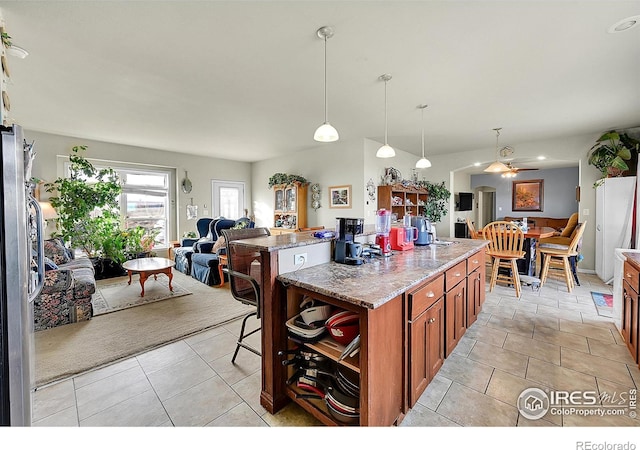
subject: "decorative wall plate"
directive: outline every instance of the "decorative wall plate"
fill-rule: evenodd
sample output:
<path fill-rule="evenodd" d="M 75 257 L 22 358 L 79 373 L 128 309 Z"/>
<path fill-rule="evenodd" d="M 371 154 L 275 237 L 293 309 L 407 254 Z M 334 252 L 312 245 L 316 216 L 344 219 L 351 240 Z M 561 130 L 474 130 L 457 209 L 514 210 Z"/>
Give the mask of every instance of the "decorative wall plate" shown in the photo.
<path fill-rule="evenodd" d="M 319 184 L 316 183 L 311 186 L 311 188 L 312 192 L 317 193 L 321 192 L 320 191 L 320 187 Z"/>
<path fill-rule="evenodd" d="M 311 205 L 314 210 L 316 210 L 321 207 L 320 202 L 318 200 L 314 200 Z"/>

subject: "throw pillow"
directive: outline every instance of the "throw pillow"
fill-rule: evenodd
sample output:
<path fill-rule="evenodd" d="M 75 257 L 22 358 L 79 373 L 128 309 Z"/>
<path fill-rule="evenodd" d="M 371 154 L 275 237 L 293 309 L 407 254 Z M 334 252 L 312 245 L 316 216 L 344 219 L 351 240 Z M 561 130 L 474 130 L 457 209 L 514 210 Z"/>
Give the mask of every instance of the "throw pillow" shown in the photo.
<path fill-rule="evenodd" d="M 226 244 L 226 240 L 225 240 L 224 236 L 222 236 L 216 241 L 212 249 L 212 253 L 216 253 L 223 248 L 225 248 Z"/>
<path fill-rule="evenodd" d="M 56 264 L 63 264 L 67 263 L 71 261 L 70 251 L 65 247 L 61 239 L 53 238 L 44 241 L 44 252 L 45 256 L 52 260 Z"/>
<path fill-rule="evenodd" d="M 44 259 L 44 263 L 45 271 L 56 270 L 60 269 L 59 268 L 58 265 L 54 263 L 51 259 L 45 256 Z"/>

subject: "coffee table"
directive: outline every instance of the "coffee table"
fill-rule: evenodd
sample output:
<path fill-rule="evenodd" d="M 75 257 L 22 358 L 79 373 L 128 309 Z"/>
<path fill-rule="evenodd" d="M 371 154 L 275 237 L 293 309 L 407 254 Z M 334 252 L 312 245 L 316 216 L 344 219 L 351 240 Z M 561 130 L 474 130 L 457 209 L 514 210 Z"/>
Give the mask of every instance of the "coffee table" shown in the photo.
<path fill-rule="evenodd" d="M 166 274 L 169 279 L 169 288 L 173 293 L 172 282 L 172 267 L 175 266 L 175 262 L 167 258 L 155 257 L 148 258 L 140 258 L 127 261 L 121 266 L 128 271 L 129 279 L 128 284 L 131 285 L 131 277 L 133 273 L 139 273 L 140 275 L 139 281 L 142 289 L 141 293 L 141 297 L 144 297 L 144 284 L 149 276 L 154 274 L 154 279 L 157 279 L 157 274 L 162 273 Z"/>

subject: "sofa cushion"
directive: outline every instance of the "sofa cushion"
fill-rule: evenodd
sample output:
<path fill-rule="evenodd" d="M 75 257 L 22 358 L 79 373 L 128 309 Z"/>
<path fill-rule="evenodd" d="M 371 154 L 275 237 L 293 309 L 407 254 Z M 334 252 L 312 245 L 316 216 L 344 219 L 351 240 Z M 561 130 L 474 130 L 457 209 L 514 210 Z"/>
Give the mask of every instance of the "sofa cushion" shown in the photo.
<path fill-rule="evenodd" d="M 65 247 L 61 239 L 57 238 L 52 238 L 44 241 L 44 255 L 52 260 L 56 265 L 64 264 L 69 262 L 73 259 L 73 255 L 71 251 Z"/>

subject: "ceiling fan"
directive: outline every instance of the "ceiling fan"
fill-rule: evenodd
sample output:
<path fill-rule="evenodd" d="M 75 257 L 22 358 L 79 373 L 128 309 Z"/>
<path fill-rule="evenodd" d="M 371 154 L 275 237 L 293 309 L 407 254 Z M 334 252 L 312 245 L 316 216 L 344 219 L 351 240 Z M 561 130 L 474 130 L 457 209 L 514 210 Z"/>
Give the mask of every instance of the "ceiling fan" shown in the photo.
<path fill-rule="evenodd" d="M 501 176 L 505 178 L 511 178 L 515 177 L 518 173 L 522 171 L 539 170 L 538 168 L 518 168 L 514 166 L 511 162 L 508 162 L 504 165 L 510 170 L 503 172 Z"/>

